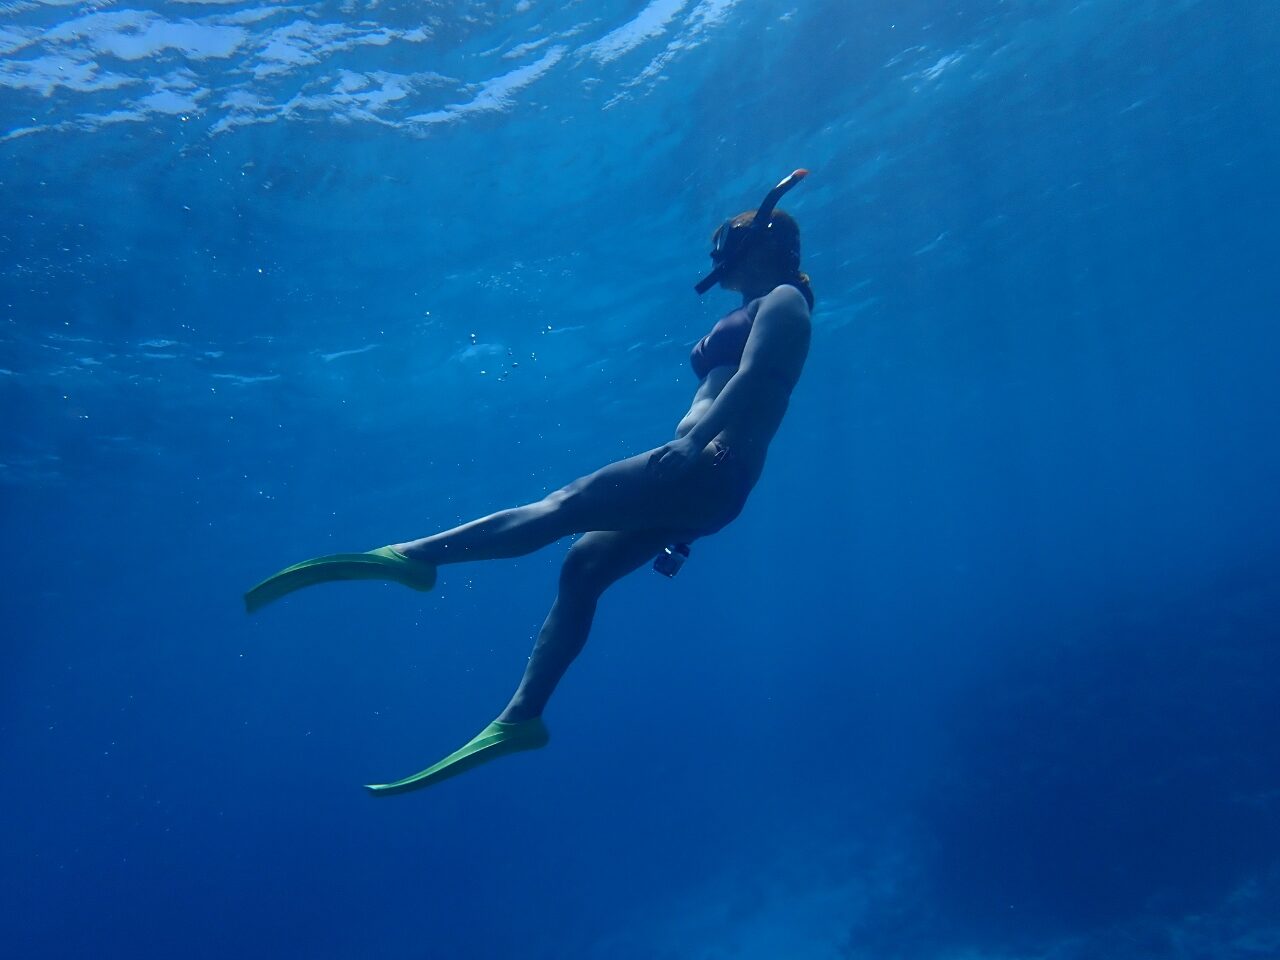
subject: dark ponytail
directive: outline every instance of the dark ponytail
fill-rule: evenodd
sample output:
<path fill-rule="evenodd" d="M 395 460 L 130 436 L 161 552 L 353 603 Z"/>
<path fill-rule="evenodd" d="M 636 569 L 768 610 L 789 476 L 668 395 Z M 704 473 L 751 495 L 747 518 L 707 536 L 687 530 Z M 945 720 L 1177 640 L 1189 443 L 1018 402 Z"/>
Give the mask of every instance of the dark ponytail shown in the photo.
<path fill-rule="evenodd" d="M 815 300 L 809 275 L 797 269 L 795 286 L 799 289 L 806 301 L 811 312 L 815 309 Z"/>
<path fill-rule="evenodd" d="M 789 213 L 776 208 L 772 215 L 768 233 L 774 246 L 787 260 L 787 268 L 794 278 L 788 282 L 797 287 L 804 297 L 811 312 L 814 308 L 815 300 L 809 275 L 800 270 L 800 235 L 798 223 Z"/>

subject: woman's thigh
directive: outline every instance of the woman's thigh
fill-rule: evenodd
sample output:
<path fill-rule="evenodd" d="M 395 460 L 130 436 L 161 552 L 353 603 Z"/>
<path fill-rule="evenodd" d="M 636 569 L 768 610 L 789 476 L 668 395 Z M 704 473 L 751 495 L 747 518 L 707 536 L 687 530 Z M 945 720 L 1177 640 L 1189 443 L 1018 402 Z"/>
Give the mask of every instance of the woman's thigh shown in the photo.
<path fill-rule="evenodd" d="M 659 528 L 690 539 L 714 524 L 723 514 L 734 494 L 733 486 L 714 463 L 714 452 L 704 449 L 698 461 L 683 474 L 673 478 L 660 478 L 649 470 L 650 451 L 608 465 L 570 484 L 561 491 L 560 509 L 574 529 L 620 531 L 649 530 Z"/>
<path fill-rule="evenodd" d="M 595 593 L 601 593 L 613 583 L 647 563 L 665 546 L 678 540 L 678 532 L 658 529 L 626 531 L 591 531 L 579 538 L 569 549 L 562 568 L 562 586 L 580 587 Z"/>

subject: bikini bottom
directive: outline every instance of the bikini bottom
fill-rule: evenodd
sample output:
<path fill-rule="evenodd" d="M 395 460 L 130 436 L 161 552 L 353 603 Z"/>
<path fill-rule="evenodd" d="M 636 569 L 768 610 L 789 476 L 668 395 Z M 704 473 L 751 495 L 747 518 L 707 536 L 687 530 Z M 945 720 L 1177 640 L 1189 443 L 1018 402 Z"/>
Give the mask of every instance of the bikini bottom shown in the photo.
<path fill-rule="evenodd" d="M 715 471 L 717 486 L 722 486 L 723 509 L 715 513 L 711 521 L 697 531 L 697 537 L 709 536 L 724 528 L 740 514 L 757 479 L 747 468 L 747 464 L 740 459 L 734 457 L 729 447 L 717 438 L 710 442 L 715 449 L 711 470 Z"/>

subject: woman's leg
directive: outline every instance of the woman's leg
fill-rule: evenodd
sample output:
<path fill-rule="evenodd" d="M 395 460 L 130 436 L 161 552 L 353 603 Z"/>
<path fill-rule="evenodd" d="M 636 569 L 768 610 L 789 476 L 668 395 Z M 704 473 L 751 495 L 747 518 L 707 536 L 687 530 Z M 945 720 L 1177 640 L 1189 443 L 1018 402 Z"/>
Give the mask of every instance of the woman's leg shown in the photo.
<path fill-rule="evenodd" d="M 661 480 L 647 470 L 651 451 L 609 465 L 554 492 L 536 502 L 498 512 L 426 538 L 394 545 L 394 549 L 410 558 L 435 565 L 513 557 L 529 554 L 571 533 L 591 531 L 634 531 L 660 528 L 687 531 L 690 537 L 723 509 L 724 495 L 711 471 L 717 470 L 709 453 L 680 478 Z"/>
<path fill-rule="evenodd" d="M 646 530 L 633 532 L 599 531 L 587 533 L 570 548 L 562 567 L 558 594 L 537 639 L 521 682 L 507 707 L 497 719 L 503 722 L 517 722 L 540 716 L 561 677 L 585 645 L 599 598 L 608 586 L 645 563 L 673 539 L 670 531 Z"/>

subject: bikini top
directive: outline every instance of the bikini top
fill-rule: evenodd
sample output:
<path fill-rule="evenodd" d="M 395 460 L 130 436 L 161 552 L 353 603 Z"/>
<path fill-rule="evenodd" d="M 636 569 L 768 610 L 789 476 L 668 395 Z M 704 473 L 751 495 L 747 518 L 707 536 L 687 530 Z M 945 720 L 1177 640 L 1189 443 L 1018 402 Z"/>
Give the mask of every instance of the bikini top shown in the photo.
<path fill-rule="evenodd" d="M 695 345 L 689 358 L 695 375 L 702 381 L 712 369 L 718 366 L 738 366 L 755 320 L 745 307 L 740 307 L 719 319 L 710 332 Z"/>

